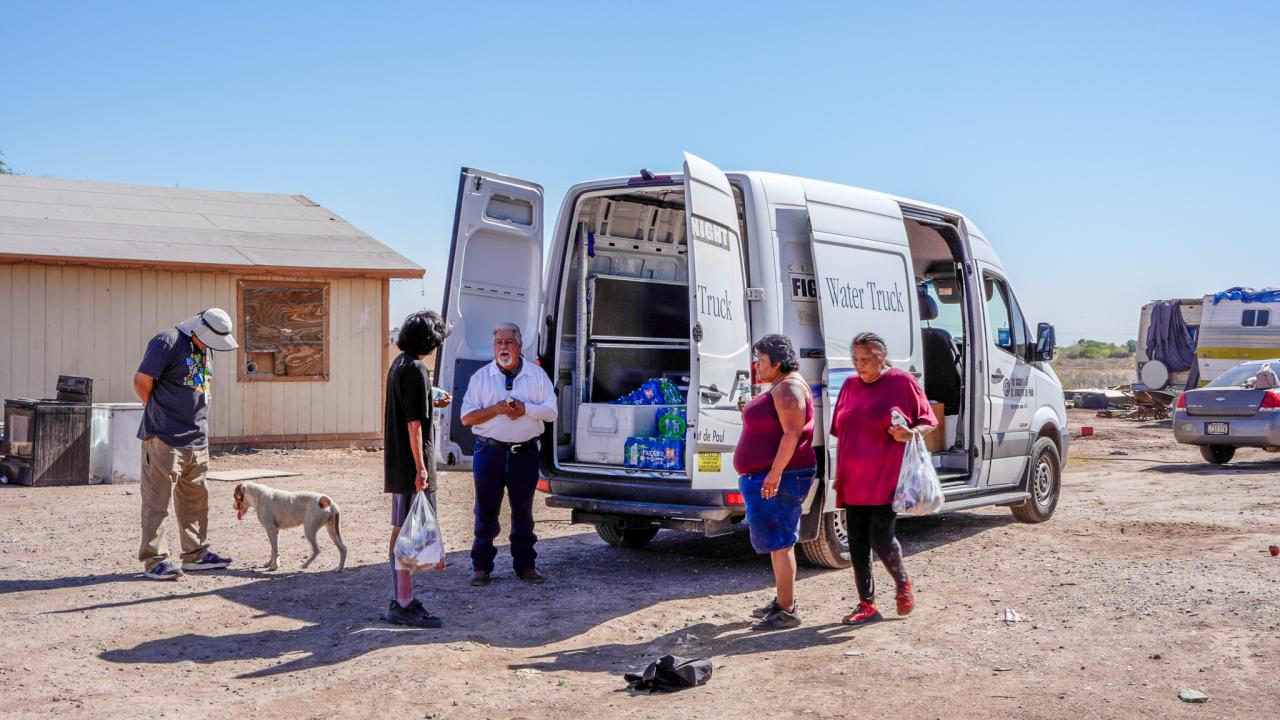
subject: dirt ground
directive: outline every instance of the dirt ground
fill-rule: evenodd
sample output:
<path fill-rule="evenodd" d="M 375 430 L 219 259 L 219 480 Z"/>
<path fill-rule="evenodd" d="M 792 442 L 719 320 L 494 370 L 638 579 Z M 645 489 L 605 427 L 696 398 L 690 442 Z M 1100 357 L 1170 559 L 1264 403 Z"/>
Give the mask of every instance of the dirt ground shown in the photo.
<path fill-rule="evenodd" d="M 1023 526 L 1001 507 L 901 522 L 900 533 L 920 598 L 912 616 L 853 630 L 838 624 L 853 602 L 851 571 L 802 569 L 798 589 L 805 625 L 794 630 L 759 635 L 748 630 L 747 611 L 771 598 L 771 573 L 742 533 L 711 539 L 666 530 L 644 551 L 617 550 L 605 545 L 589 527 L 568 525 L 566 512 L 537 505 L 540 566 L 550 580 L 540 587 L 514 581 L 505 548 L 499 553 L 498 581 L 487 589 L 468 586 L 471 486 L 467 473 L 443 474 L 442 513 L 451 567 L 417 578 L 419 594 L 448 624 L 435 632 L 386 626 L 388 502 L 380 492 L 381 454 L 358 451 L 267 452 L 216 457 L 214 469 L 269 468 L 297 470 L 302 476 L 268 482 L 284 488 L 323 490 L 339 501 L 350 554 L 347 572 L 335 575 L 336 551 L 322 538 L 323 553 L 309 571 L 297 571 L 306 551 L 299 530 L 282 534 L 282 570 L 263 572 L 269 546 L 255 518 L 236 523 L 229 483 L 212 482 L 211 538 L 215 549 L 237 559 L 231 569 L 162 584 L 138 579 L 138 488 L 124 485 L 69 488 L 0 488 L 0 714 L 5 717 L 528 718 L 910 717 L 915 718 L 1278 717 L 1280 705 L 1280 561 L 1266 551 L 1280 536 L 1280 458 L 1244 450 L 1227 470 L 1207 466 L 1194 449 L 1175 445 L 1167 426 L 1101 419 L 1073 410 L 1072 428 L 1093 424 L 1096 436 L 1074 439 L 1061 504 L 1050 523 Z M 712 658 L 716 669 L 709 685 L 669 696 L 628 693 L 621 675 L 667 653 Z M 1210 695 L 1208 704 L 1185 704 L 1177 696 L 1183 687 Z M 1028 617 L 1027 622 L 1003 622 L 1006 606 Z"/>

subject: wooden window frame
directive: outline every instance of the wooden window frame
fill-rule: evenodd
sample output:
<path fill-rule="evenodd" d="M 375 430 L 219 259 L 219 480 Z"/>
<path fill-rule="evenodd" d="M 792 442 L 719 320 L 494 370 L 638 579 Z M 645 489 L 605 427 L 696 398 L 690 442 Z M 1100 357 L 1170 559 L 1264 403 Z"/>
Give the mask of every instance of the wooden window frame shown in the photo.
<path fill-rule="evenodd" d="M 247 373 L 247 357 L 243 357 L 238 361 L 237 378 L 238 382 L 328 382 L 330 378 L 330 339 L 332 328 L 330 283 L 326 281 L 296 282 L 284 281 L 251 280 L 239 279 L 237 283 L 238 314 L 236 332 L 242 356 L 248 356 L 245 291 L 249 289 L 274 288 L 292 288 L 321 290 L 323 299 L 324 337 L 322 356 L 322 373 L 318 375 L 295 376 L 285 375 L 261 375 Z"/>

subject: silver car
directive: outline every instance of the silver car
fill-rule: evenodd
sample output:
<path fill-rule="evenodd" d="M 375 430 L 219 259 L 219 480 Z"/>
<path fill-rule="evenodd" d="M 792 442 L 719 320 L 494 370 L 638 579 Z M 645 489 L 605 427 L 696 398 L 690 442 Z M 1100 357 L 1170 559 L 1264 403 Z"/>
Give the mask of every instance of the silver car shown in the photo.
<path fill-rule="evenodd" d="M 1197 445 L 1206 461 L 1220 465 L 1229 462 L 1239 447 L 1264 448 L 1271 452 L 1280 451 L 1280 389 L 1257 389 L 1253 387 L 1255 378 L 1265 364 L 1280 372 L 1280 359 L 1246 362 L 1224 373 L 1204 387 L 1184 392 L 1176 401 L 1173 422 L 1175 437 L 1179 443 Z"/>

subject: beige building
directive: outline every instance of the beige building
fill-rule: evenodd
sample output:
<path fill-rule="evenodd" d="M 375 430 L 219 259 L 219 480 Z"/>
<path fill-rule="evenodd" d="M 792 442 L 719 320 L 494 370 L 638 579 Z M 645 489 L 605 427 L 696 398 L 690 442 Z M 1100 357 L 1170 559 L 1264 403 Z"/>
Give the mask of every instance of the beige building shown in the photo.
<path fill-rule="evenodd" d="M 212 306 L 232 314 L 241 350 L 215 354 L 210 414 L 211 441 L 217 446 L 328 446 L 381 444 L 383 384 L 388 358 L 388 308 L 390 279 L 423 277 L 423 269 L 304 196 L 209 191 L 0 175 L 0 398 L 51 397 L 59 374 L 92 377 L 95 402 L 136 402 L 131 380 L 147 343 L 155 333 Z"/>

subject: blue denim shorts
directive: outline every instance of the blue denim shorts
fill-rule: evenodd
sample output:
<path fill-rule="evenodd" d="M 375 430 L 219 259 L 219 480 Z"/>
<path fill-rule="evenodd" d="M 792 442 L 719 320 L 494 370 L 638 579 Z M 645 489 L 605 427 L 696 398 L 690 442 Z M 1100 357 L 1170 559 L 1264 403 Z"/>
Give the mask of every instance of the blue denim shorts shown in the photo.
<path fill-rule="evenodd" d="M 777 494 L 772 498 L 766 499 L 761 497 L 761 490 L 767 471 L 739 476 L 739 487 L 744 499 L 752 546 L 759 553 L 767 553 L 788 548 L 797 543 L 800 519 L 803 511 L 802 505 L 808 494 L 816 473 L 816 467 L 785 471 L 782 475 Z"/>

